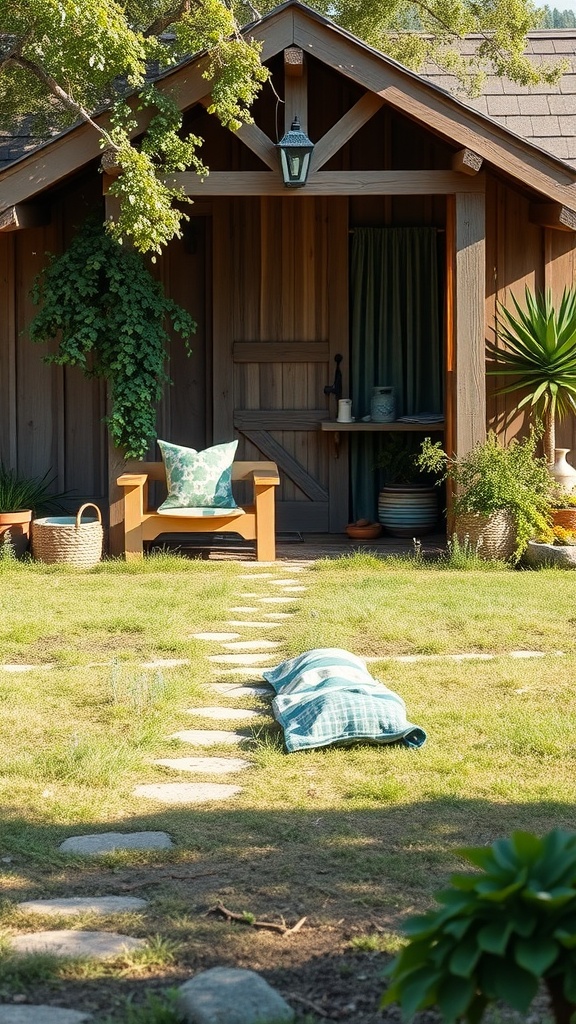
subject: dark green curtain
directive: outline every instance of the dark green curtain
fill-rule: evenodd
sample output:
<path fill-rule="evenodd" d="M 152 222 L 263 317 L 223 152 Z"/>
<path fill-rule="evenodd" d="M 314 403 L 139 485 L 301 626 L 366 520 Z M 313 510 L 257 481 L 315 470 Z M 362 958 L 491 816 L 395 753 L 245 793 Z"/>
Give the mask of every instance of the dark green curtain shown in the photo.
<path fill-rule="evenodd" d="M 377 385 L 391 385 L 395 388 L 396 416 L 442 412 L 442 360 L 438 271 L 438 246 L 437 229 L 428 227 L 380 228 L 367 227 L 354 229 L 351 258 L 351 391 L 353 414 L 357 420 L 370 413 L 371 389 Z M 351 437 L 352 518 L 376 519 L 378 485 L 378 474 L 374 467 L 379 439 L 378 433 L 365 433 Z"/>

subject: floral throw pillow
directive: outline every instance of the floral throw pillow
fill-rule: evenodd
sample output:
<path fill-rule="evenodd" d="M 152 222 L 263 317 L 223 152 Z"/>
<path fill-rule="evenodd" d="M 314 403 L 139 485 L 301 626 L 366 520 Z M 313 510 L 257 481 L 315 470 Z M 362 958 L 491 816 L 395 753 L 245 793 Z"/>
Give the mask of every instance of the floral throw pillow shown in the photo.
<path fill-rule="evenodd" d="M 168 496 L 158 510 L 159 512 L 173 508 L 220 508 L 233 509 L 237 507 L 231 488 L 231 470 L 238 441 L 220 444 L 199 452 L 193 449 L 158 440 L 158 444 L 160 448 L 165 467 Z"/>

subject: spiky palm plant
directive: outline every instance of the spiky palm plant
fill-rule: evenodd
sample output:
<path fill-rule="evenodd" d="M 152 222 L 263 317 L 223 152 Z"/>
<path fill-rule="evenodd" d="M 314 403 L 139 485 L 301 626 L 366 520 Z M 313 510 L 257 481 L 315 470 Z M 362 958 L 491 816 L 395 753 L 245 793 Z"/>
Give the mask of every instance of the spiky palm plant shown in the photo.
<path fill-rule="evenodd" d="M 517 408 L 530 404 L 535 413 L 542 417 L 544 425 L 544 449 L 546 460 L 549 464 L 554 462 L 556 418 L 561 419 L 571 413 L 576 413 L 576 290 L 565 288 L 559 306 L 554 305 L 550 291 L 534 293 L 525 287 L 525 310 L 512 295 L 516 314 L 499 303 L 496 317 L 498 337 L 506 343 L 507 349 L 503 350 L 492 343 L 487 343 L 487 351 L 493 361 L 486 373 L 493 375 L 513 377 L 513 381 L 497 390 L 496 394 L 507 394 L 519 391 L 525 392 Z"/>

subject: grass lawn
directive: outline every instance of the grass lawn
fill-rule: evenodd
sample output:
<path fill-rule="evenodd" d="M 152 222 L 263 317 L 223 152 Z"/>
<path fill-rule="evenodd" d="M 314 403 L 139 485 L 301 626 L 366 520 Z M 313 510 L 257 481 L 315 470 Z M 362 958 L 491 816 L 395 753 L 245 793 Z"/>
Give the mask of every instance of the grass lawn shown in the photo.
<path fill-rule="evenodd" d="M 298 575 L 307 590 L 281 609 L 296 613 L 270 631 L 238 628 L 244 639 L 262 636 L 279 643 L 268 664 L 318 646 L 337 646 L 373 658 L 372 673 L 405 698 L 410 720 L 426 729 L 429 741 L 419 750 L 362 746 L 286 755 L 266 699 L 217 697 L 207 683 L 234 681 L 235 675 L 216 671 L 207 659 L 218 646 L 191 638 L 196 631 L 229 630 L 230 607 L 256 603 L 248 594 L 278 592 L 278 587 L 244 578 L 247 566 L 158 557 L 134 568 L 110 562 L 88 573 L 0 562 L 0 663 L 33 664 L 39 669 L 21 674 L 0 671 L 0 803 L 0 936 L 57 926 L 120 931 L 149 940 L 147 951 L 102 965 L 57 962 L 45 957 L 16 960 L 6 953 L 0 962 L 0 1003 L 17 997 L 91 1011 L 95 1020 L 157 1024 L 153 1010 L 133 1009 L 206 967 L 222 964 L 257 969 L 291 1001 L 303 1020 L 372 1024 L 383 1019 L 377 1005 L 385 956 L 398 948 L 403 918 L 428 906 L 451 872 L 463 866 L 457 847 L 486 844 L 518 827 L 538 831 L 576 826 L 576 709 L 576 572 L 462 571 L 375 559 L 361 555 L 316 564 Z M 247 730 L 241 753 L 252 765 L 239 776 L 204 777 L 206 781 L 241 783 L 243 791 L 229 803 L 169 807 L 131 795 L 137 783 L 182 779 L 150 763 L 153 758 L 202 754 L 238 755 L 229 745 L 201 750 L 167 739 L 176 729 L 213 727 Z M 51 896 L 129 894 L 150 900 L 147 911 L 118 917 L 38 918 L 15 909 L 17 901 Z M 59 855 L 57 845 L 70 834 L 165 829 L 177 844 L 172 851 L 112 854 L 95 860 Z M 219 902 L 236 912 L 290 925 L 306 915 L 305 925 L 293 937 L 228 921 L 209 911 Z M 186 713 L 187 708 L 219 704 L 261 712 L 248 730 L 242 721 L 214 722 Z M 188 664 L 167 668 L 142 668 L 142 661 L 188 658 Z M 492 660 L 451 661 L 440 656 L 457 653 L 495 654 Z M 542 658 L 512 658 L 517 650 L 542 651 Z M 398 655 L 436 655 L 409 663 L 393 660 Z M 289 574 L 279 566 L 270 570 L 278 580 Z"/>

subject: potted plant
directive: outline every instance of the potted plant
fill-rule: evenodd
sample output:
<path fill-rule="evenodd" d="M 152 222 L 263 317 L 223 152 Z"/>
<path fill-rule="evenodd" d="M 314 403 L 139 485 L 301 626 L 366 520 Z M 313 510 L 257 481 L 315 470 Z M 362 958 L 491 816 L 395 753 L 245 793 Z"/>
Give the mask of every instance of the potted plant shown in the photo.
<path fill-rule="evenodd" d="M 551 566 L 559 568 L 576 568 L 576 529 L 568 529 L 559 525 L 553 525 L 538 535 L 536 539 L 529 541 L 523 559 L 526 565 L 536 568 Z M 576 515 L 576 506 L 573 511 Z"/>
<path fill-rule="evenodd" d="M 55 478 L 49 478 L 49 471 L 42 477 L 30 478 L 19 476 L 15 470 L 10 469 L 0 462 L 0 547 L 9 540 L 18 558 L 28 549 L 30 526 L 33 515 L 47 514 L 64 510 L 61 501 L 67 494 L 50 494 L 50 488 Z"/>
<path fill-rule="evenodd" d="M 510 839 L 499 839 L 491 847 L 471 848 L 457 851 L 478 870 L 453 875 L 450 888 L 436 896 L 442 906 L 408 922 L 409 941 L 387 970 L 392 980 L 382 999 L 383 1005 L 398 1002 L 407 1016 L 436 1006 L 447 1023 L 463 1018 L 471 1024 L 478 1024 L 487 1006 L 500 1000 L 525 1015 L 542 981 L 546 984 L 556 1024 L 569 1024 L 576 1009 L 576 834 L 557 829 L 541 838 L 527 832 L 514 832 Z"/>
<path fill-rule="evenodd" d="M 407 537 L 430 533 L 438 521 L 438 492 L 426 468 L 418 465 L 418 438 L 413 433 L 391 432 L 383 437 L 375 464 L 382 472 L 383 484 L 378 495 L 378 517 L 380 522 L 392 536 Z"/>
<path fill-rule="evenodd" d="M 497 309 L 496 335 L 506 343 L 507 349 L 501 349 L 491 342 L 487 342 L 487 350 L 492 361 L 487 371 L 489 375 L 510 377 L 511 382 L 498 389 L 496 394 L 523 392 L 518 408 L 528 405 L 544 420 L 544 452 L 547 464 L 562 463 L 559 472 L 573 471 L 572 489 L 576 484 L 576 471 L 565 462 L 566 449 L 556 449 L 555 431 L 556 421 L 576 412 L 576 290 L 565 288 L 559 306 L 555 309 L 550 291 L 535 294 L 525 287 L 525 310 L 512 295 L 515 313 L 500 304 Z"/>
<path fill-rule="evenodd" d="M 432 443 L 428 437 L 423 443 L 417 460 L 421 468 L 437 473 L 441 479 L 449 479 L 456 486 L 453 506 L 455 533 L 461 544 L 469 542 L 482 558 L 510 558 L 517 562 L 531 538 L 548 527 L 550 517 L 549 504 L 553 485 L 544 459 L 537 457 L 536 451 L 541 431 L 533 427 L 526 438 L 513 440 L 507 447 L 502 446 L 494 432 L 490 432 L 486 439 L 460 458 L 450 459 L 438 442 Z"/>

